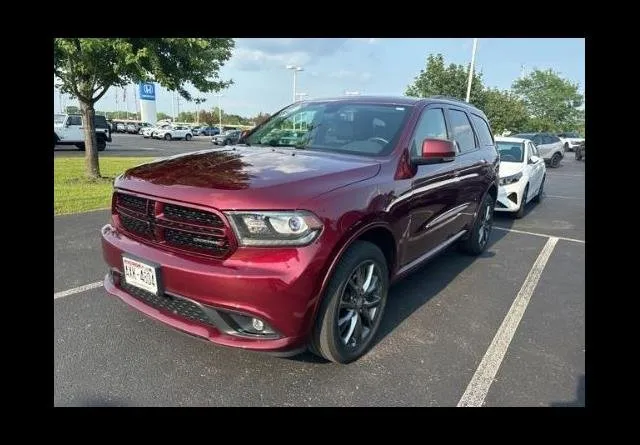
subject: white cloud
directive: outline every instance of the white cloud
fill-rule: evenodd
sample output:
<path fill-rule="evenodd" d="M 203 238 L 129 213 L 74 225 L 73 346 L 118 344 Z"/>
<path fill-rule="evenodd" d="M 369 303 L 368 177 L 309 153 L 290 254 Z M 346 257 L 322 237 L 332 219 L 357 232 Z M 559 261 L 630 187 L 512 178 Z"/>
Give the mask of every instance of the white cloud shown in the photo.
<path fill-rule="evenodd" d="M 308 63 L 311 57 L 308 53 L 299 51 L 290 52 L 272 53 L 256 49 L 237 48 L 234 53 L 229 65 L 242 70 L 252 71 L 278 66 L 283 67 L 289 64 L 300 65 L 304 65 Z"/>
<path fill-rule="evenodd" d="M 312 64 L 317 58 L 331 55 L 341 50 L 348 39 L 326 38 L 246 38 L 237 40 L 237 45 L 233 53 L 230 65 L 242 70 L 249 71 L 268 68 L 281 67 L 288 64 L 303 65 Z"/>

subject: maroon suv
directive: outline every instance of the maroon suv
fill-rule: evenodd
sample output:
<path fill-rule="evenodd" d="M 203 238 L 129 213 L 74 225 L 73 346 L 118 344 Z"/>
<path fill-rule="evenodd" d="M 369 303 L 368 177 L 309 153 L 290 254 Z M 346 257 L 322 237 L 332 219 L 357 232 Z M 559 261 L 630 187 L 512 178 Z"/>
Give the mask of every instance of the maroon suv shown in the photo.
<path fill-rule="evenodd" d="M 223 345 L 289 355 L 308 348 L 329 360 L 346 364 L 364 354 L 373 341 L 384 311 L 390 284 L 456 241 L 464 251 L 477 255 L 487 249 L 497 191 L 499 159 L 485 113 L 463 102 L 438 98 L 345 97 L 294 103 L 242 137 L 236 145 L 170 157 L 132 168 L 116 179 L 112 205 L 112 223 L 102 227 L 103 254 L 110 270 L 103 282 L 107 291 L 149 316 L 182 331 Z"/>

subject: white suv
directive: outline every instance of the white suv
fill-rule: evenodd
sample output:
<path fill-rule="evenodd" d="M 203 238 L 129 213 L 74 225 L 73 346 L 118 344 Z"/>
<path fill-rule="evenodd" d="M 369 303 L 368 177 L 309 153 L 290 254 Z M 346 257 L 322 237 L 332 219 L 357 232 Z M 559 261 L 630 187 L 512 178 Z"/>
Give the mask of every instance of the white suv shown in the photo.
<path fill-rule="evenodd" d="M 81 150 L 85 150 L 85 139 L 83 123 L 83 119 L 81 115 L 77 114 L 54 114 L 54 149 L 56 145 L 74 145 Z M 111 132 L 110 128 L 105 117 L 96 114 L 94 119 L 97 142 L 97 150 L 102 151 L 106 149 L 106 143 L 112 141 Z"/>
<path fill-rule="evenodd" d="M 542 157 L 547 165 L 553 168 L 557 168 L 564 156 L 564 146 L 561 140 L 555 135 L 548 133 L 521 133 L 510 136 L 512 137 L 531 140 L 537 148 L 540 157 Z"/>
<path fill-rule="evenodd" d="M 585 141 L 585 138 L 581 138 L 576 132 L 568 132 L 564 133 L 560 133 L 557 135 L 560 139 L 564 146 L 564 151 L 574 151 L 576 147 L 578 147 L 581 143 Z"/>
<path fill-rule="evenodd" d="M 169 140 L 176 139 L 184 139 L 188 141 L 192 139 L 193 135 L 191 131 L 188 127 L 180 126 L 172 127 L 155 130 L 153 134 L 154 138 Z"/>

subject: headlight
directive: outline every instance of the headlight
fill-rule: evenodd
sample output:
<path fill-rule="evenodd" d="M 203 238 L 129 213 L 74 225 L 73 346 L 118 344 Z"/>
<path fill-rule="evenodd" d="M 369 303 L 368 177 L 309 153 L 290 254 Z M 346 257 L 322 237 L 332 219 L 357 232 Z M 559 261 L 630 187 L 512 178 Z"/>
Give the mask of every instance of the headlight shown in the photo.
<path fill-rule="evenodd" d="M 509 176 L 502 178 L 500 178 L 499 184 L 502 185 L 507 185 L 518 182 L 519 180 L 522 176 L 522 172 L 519 172 L 519 173 Z"/>
<path fill-rule="evenodd" d="M 300 246 L 308 244 L 316 238 L 322 229 L 322 224 L 318 218 L 310 212 L 304 211 L 269 212 L 233 211 L 235 212 L 226 212 L 241 246 Z"/>

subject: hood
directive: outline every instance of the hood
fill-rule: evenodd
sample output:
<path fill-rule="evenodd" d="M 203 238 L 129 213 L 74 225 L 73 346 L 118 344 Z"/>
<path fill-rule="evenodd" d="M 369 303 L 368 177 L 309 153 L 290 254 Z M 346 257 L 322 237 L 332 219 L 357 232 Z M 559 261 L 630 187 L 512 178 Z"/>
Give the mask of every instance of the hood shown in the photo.
<path fill-rule="evenodd" d="M 228 146 L 221 149 L 210 149 L 162 159 L 135 167 L 127 171 L 116 180 L 115 187 L 161 197 L 218 208 L 223 210 L 244 209 L 295 209 L 304 202 L 323 193 L 376 176 L 380 168 L 379 162 L 374 159 L 349 155 L 338 155 L 330 153 L 266 147 L 240 147 Z"/>
<path fill-rule="evenodd" d="M 501 161 L 499 169 L 499 176 L 502 178 L 516 174 L 524 169 L 524 163 L 514 162 L 509 162 Z"/>

